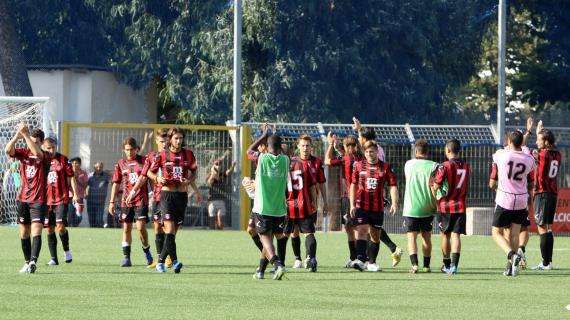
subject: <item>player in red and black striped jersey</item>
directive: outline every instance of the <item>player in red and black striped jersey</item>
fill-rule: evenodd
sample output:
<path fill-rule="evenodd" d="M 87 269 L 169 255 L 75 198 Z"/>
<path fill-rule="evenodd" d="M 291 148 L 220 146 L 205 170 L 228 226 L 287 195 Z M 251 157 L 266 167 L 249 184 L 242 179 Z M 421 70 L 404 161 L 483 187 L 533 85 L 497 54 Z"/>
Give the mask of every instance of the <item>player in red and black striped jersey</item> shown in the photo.
<path fill-rule="evenodd" d="M 316 209 L 315 205 L 316 201 L 317 175 L 313 174 L 310 161 L 312 148 L 312 139 L 306 135 L 302 135 L 298 140 L 297 144 L 300 156 L 291 159 L 289 172 L 291 177 L 291 181 L 288 185 L 287 199 L 288 211 L 284 232 L 288 238 L 293 232 L 292 242 L 293 250 L 295 257 L 295 262 L 292 268 L 300 268 L 302 264 L 300 250 L 300 241 L 299 232 L 306 234 L 305 240 L 306 252 L 308 257 L 307 266 L 311 272 L 316 272 L 317 268 L 316 251 L 317 245 L 315 237 Z M 281 260 L 285 262 L 285 257 L 280 256 Z"/>
<path fill-rule="evenodd" d="M 129 202 L 133 200 L 132 197 L 142 186 L 147 184 L 147 176 L 153 162 L 166 147 L 168 136 L 168 129 L 162 128 L 155 132 L 155 142 L 158 148 L 157 152 L 151 151 L 146 158 L 146 160 L 137 182 L 133 188 L 135 192 L 131 192 L 127 197 L 126 201 Z M 162 188 L 161 184 L 153 180 L 151 180 L 153 196 L 150 200 L 150 206 L 152 209 L 152 218 L 155 235 L 155 243 L 157 251 L 157 255 L 161 254 L 164 244 L 165 234 L 162 225 L 160 206 L 160 192 Z M 172 264 L 171 259 L 167 259 L 166 263 L 169 268 Z M 151 268 L 155 268 L 157 263 L 155 260 L 149 267 Z M 159 176 L 163 173 L 160 168 L 157 173 Z"/>
<path fill-rule="evenodd" d="M 440 214 L 438 218 L 439 227 L 442 234 L 442 243 L 443 265 L 441 269 L 443 273 L 453 274 L 457 273 L 461 247 L 460 234 L 466 234 L 466 209 L 467 205 L 466 201 L 469 179 L 471 170 L 468 164 L 459 158 L 461 147 L 459 140 L 451 139 L 446 143 L 445 152 L 448 160 L 439 165 L 436 172 L 432 187 L 432 191 L 437 200 L 437 204 Z"/>
<path fill-rule="evenodd" d="M 30 133 L 27 125 L 21 122 L 16 129 L 16 133 L 12 139 L 6 144 L 5 149 L 6 154 L 19 160 L 21 164 L 20 173 L 22 177 L 20 189 L 17 196 L 18 208 L 18 220 L 22 250 L 24 254 L 25 262 L 24 267 L 19 271 L 22 273 L 34 273 L 37 267 L 36 263 L 41 249 L 41 236 L 44 219 L 47 212 L 46 200 L 47 162 L 41 149 L 41 145 L 44 139 L 44 135 L 43 131 L 39 129 L 35 129 Z M 28 149 L 16 149 L 16 143 L 23 138 Z"/>
<path fill-rule="evenodd" d="M 167 148 L 158 153 L 158 156 L 154 159 L 150 169 L 147 175 L 152 180 L 161 184 L 161 198 L 160 207 L 165 235 L 165 242 L 156 267 L 157 272 L 166 272 L 164 263 L 168 254 L 173 262 L 173 268 L 175 273 L 179 273 L 183 265 L 177 258 L 177 254 L 175 238 L 176 233 L 179 227 L 183 223 L 188 197 L 188 187 L 190 186 L 197 192 L 195 181 L 197 174 L 197 166 L 195 156 L 191 150 L 184 148 L 185 132 L 180 128 L 175 127 L 170 129 L 168 132 Z M 160 168 L 162 175 L 157 175 Z"/>
<path fill-rule="evenodd" d="M 395 215 L 397 211 L 398 194 L 395 177 L 389 165 L 385 162 L 378 160 L 378 147 L 376 141 L 367 141 L 363 146 L 366 159 L 358 162 L 357 161 L 352 174 L 350 189 L 350 197 L 351 217 L 355 219 L 356 241 L 357 260 L 353 262 L 353 267 L 363 272 L 368 250 L 368 263 L 367 270 L 374 272 L 380 271 L 380 267 L 376 263 L 376 259 L 379 251 L 380 233 L 380 229 L 383 223 L 384 213 L 384 188 L 386 184 L 389 186 L 392 203 L 390 209 L 390 214 Z M 368 236 L 370 236 L 370 248 L 368 249 Z"/>
<path fill-rule="evenodd" d="M 397 246 L 391 239 L 384 228 L 380 228 L 380 233 L 379 237 L 381 242 L 383 243 L 390 249 L 392 261 L 392 266 L 395 267 L 400 261 L 404 250 Z M 353 128 L 359 133 L 358 140 L 360 145 L 362 146 L 368 141 L 376 141 L 376 133 L 374 129 L 370 127 L 361 127 L 360 122 L 353 116 Z M 378 161 L 385 161 L 385 155 L 384 151 L 380 145 L 378 145 Z"/>
<path fill-rule="evenodd" d="M 356 260 L 356 242 L 354 230 L 354 225 L 350 216 L 349 208 L 350 206 L 348 196 L 354 163 L 363 159 L 356 137 L 349 135 L 343 139 L 344 150 L 339 150 L 339 142 L 336 135 L 329 131 L 327 138 L 329 145 L 325 157 L 325 164 L 329 166 L 341 166 L 340 193 L 341 222 L 344 226 L 345 231 L 347 235 L 350 256 L 348 261 L 345 266 L 347 268 L 351 267 L 354 260 Z M 334 157 L 335 149 L 340 156 Z"/>
<path fill-rule="evenodd" d="M 48 247 L 51 255 L 51 259 L 47 264 L 53 266 L 59 264 L 57 256 L 57 238 L 55 232 L 56 227 L 63 246 L 65 259 L 66 264 L 72 262 L 72 256 L 69 247 L 69 234 L 67 229 L 68 223 L 67 217 L 70 191 L 75 195 L 77 193 L 73 171 L 69 159 L 56 151 L 57 147 L 57 141 L 53 138 L 49 137 L 44 140 L 42 146 L 42 150 L 49 161 L 49 169 L 47 177 L 47 194 L 46 196 L 48 209 L 48 213 L 45 219 L 44 225 L 47 229 L 48 236 Z"/>
<path fill-rule="evenodd" d="M 536 142 L 538 149 L 532 152 L 537 164 L 535 179 L 534 198 L 533 196 L 535 220 L 540 238 L 540 247 L 542 259 L 542 263 L 532 269 L 535 270 L 552 270 L 552 265 L 553 248 L 554 238 L 551 228 L 553 222 L 556 208 L 558 188 L 557 177 L 561 163 L 561 154 L 557 149 L 555 143 L 555 137 L 552 131 L 544 129 L 540 120 L 537 126 L 537 138 Z"/>
<path fill-rule="evenodd" d="M 298 149 L 301 155 L 302 161 L 307 163 L 310 169 L 310 172 L 317 184 L 317 188 L 316 191 L 318 191 L 313 204 L 315 213 L 319 207 L 317 202 L 319 192 L 322 198 L 323 225 L 327 225 L 328 208 L 326 186 L 325 188 L 326 179 L 324 171 L 323 163 L 320 158 L 312 155 L 312 139 L 311 141 L 308 159 L 303 159 L 303 152 L 301 151 L 301 147 L 298 143 Z M 301 245 L 299 235 L 299 230 L 295 229 L 291 238 L 292 242 L 293 251 L 295 255 L 295 262 L 292 268 L 300 268 L 302 265 L 300 259 L 300 247 Z M 308 253 L 304 263 L 305 268 L 308 268 L 311 272 L 311 256 Z M 307 245 L 307 237 L 306 240 L 306 247 L 308 248 L 313 245 Z M 315 223 L 317 217 L 314 217 Z M 316 258 L 314 264 L 316 267 Z M 316 249 L 316 241 L 315 243 L 315 251 Z M 310 139 L 307 135 L 306 137 Z"/>
<path fill-rule="evenodd" d="M 128 267 L 132 266 L 130 252 L 131 254 L 132 234 L 132 225 L 136 220 L 136 226 L 142 243 L 142 247 L 148 266 L 152 265 L 153 261 L 148 240 L 148 234 L 146 228 L 146 224 L 149 220 L 148 215 L 148 188 L 145 182 L 139 190 L 132 190 L 142 172 L 146 158 L 137 154 L 138 147 L 135 138 L 129 137 L 123 140 L 123 151 L 126 158 L 119 159 L 115 167 L 113 178 L 113 183 L 108 212 L 113 215 L 115 214 L 115 200 L 119 187 L 122 185 L 121 211 L 119 221 L 123 226 L 122 247 L 124 258 L 121 264 L 122 267 Z M 126 201 L 130 195 L 132 201 Z"/>

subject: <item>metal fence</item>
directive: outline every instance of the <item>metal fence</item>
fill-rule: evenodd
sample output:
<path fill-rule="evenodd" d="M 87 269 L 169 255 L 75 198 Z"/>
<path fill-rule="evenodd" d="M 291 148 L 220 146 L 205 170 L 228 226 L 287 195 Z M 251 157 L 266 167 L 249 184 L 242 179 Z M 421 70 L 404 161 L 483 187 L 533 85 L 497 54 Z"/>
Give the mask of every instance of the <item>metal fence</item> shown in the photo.
<path fill-rule="evenodd" d="M 99 161 L 103 162 L 105 170 L 112 176 L 114 166 L 118 160 L 124 157 L 122 146 L 123 139 L 127 137 L 134 137 L 139 145 L 143 146 L 144 136 L 162 127 L 172 127 L 163 125 L 109 124 L 91 124 L 65 123 L 63 127 L 62 152 L 70 157 L 79 157 L 82 161 L 82 168 L 91 174 L 93 170 L 93 165 Z M 197 202 L 195 196 L 190 196 L 184 222 L 185 226 L 205 228 L 209 227 L 208 206 L 209 187 L 206 182 L 211 170 L 214 161 L 222 159 L 220 168 L 229 168 L 232 161 L 232 156 L 235 140 L 231 133 L 239 130 L 239 127 L 214 126 L 178 126 L 185 129 L 186 136 L 185 141 L 187 147 L 195 153 L 198 169 L 197 185 L 202 196 L 203 202 Z M 239 206 L 235 205 L 240 202 L 240 178 L 235 173 L 232 180 L 225 187 L 227 195 L 225 202 L 226 212 L 223 221 L 225 226 L 235 228 L 239 227 L 240 217 Z M 105 213 L 97 213 L 97 220 L 110 224 L 115 221 L 106 219 L 106 206 L 110 192 L 102 193 L 98 202 L 105 206 Z M 156 150 L 153 137 L 147 143 L 142 153 L 146 155 L 150 150 Z M 86 226 L 88 223 L 73 221 L 75 225 Z M 87 206 L 87 214 L 94 209 Z"/>
<path fill-rule="evenodd" d="M 407 125 L 362 125 L 375 129 L 377 141 L 384 149 L 386 156 L 386 160 L 393 168 L 398 184 L 400 202 L 399 206 L 401 212 L 405 187 L 404 170 L 404 163 L 413 157 L 414 151 L 413 142 L 417 139 L 426 139 L 431 147 L 430 158 L 437 162 L 443 162 L 445 158 L 444 150 L 446 141 L 452 138 L 458 139 L 462 144 L 462 151 L 461 156 L 470 166 L 472 170 L 468 192 L 468 207 L 493 207 L 495 194 L 488 186 L 492 163 L 492 154 L 502 146 L 495 144 L 496 133 L 493 126 Z M 286 143 L 293 145 L 301 134 L 307 134 L 314 138 L 314 155 L 323 158 L 327 147 L 326 135 L 329 131 L 334 133 L 342 139 L 349 134 L 356 135 L 350 124 L 298 124 L 278 123 L 276 132 L 281 135 Z M 326 167 L 328 204 L 329 212 L 328 226 L 323 226 L 321 205 L 318 211 L 318 230 L 341 230 L 340 203 L 340 168 Z M 570 128 L 549 128 L 555 132 L 563 159 L 560 169 L 558 179 L 560 187 L 570 187 L 570 167 L 567 156 L 570 149 Z M 389 233 L 403 233 L 402 223 L 403 219 L 401 215 L 393 216 L 385 215 L 384 226 Z M 261 135 L 261 123 L 246 123 L 252 130 L 254 138 Z M 485 225 L 475 226 L 475 230 L 490 230 L 490 225 L 483 219 L 476 223 Z M 518 129 L 517 127 L 507 127 L 507 130 Z M 535 141 L 528 141 L 531 146 Z"/>

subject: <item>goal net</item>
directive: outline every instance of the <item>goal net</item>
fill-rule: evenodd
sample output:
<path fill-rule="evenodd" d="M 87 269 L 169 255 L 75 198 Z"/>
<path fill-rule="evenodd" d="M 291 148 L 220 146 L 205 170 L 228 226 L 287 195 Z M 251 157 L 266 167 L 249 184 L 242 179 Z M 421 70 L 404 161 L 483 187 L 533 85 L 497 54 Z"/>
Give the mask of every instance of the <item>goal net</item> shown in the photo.
<path fill-rule="evenodd" d="M 16 223 L 17 214 L 16 209 L 16 195 L 21 183 L 20 172 L 20 163 L 15 159 L 10 158 L 3 150 L 6 145 L 15 134 L 17 125 L 21 122 L 27 123 L 30 128 L 41 128 L 44 132 L 48 131 L 47 120 L 45 116 L 46 106 L 49 102 L 49 98 L 32 97 L 0 97 L 0 144 L 3 148 L 0 152 L 0 186 L 2 190 L 0 194 L 0 224 L 12 224 Z M 25 148 L 25 144 L 21 140 L 17 145 L 18 148 Z"/>

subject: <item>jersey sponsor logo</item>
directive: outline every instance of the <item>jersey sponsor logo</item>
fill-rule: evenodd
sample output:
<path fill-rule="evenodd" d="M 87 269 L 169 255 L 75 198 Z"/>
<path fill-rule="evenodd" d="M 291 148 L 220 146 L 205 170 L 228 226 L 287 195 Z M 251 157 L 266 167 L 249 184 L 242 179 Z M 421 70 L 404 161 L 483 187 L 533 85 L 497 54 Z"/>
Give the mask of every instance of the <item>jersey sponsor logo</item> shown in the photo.
<path fill-rule="evenodd" d="M 57 172 L 53 171 L 50 171 L 47 176 L 48 184 L 55 184 L 57 181 L 57 176 L 58 178 Z"/>
<path fill-rule="evenodd" d="M 376 190 L 378 183 L 376 178 L 368 178 L 367 177 L 366 182 L 367 189 L 372 190 Z"/>
<path fill-rule="evenodd" d="M 26 168 L 26 177 L 29 178 L 33 178 L 35 175 L 37 171 L 38 170 L 34 167 L 28 166 Z"/>
<path fill-rule="evenodd" d="M 175 179 L 181 179 L 182 177 L 183 171 L 181 166 L 174 166 L 172 169 L 172 178 Z"/>
<path fill-rule="evenodd" d="M 130 184 L 135 184 L 138 178 L 138 174 L 135 172 L 131 172 L 133 173 L 129 173 L 129 180 Z"/>

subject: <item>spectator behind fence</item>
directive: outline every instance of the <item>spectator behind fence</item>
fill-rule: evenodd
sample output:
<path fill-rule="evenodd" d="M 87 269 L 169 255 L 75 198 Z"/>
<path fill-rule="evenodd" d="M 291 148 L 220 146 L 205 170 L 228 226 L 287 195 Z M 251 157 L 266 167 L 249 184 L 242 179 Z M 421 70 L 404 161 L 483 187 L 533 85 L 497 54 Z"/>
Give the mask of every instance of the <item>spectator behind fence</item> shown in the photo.
<path fill-rule="evenodd" d="M 106 200 L 109 183 L 111 180 L 110 174 L 104 171 L 104 163 L 98 160 L 94 165 L 94 171 L 89 175 L 88 182 L 88 188 L 86 197 L 87 203 L 87 209 L 90 227 L 107 227 L 109 223 L 107 217 L 107 222 L 104 226 L 104 216 Z M 111 216 L 111 226 L 114 224 Z"/>
<path fill-rule="evenodd" d="M 74 227 L 78 227 L 82 220 L 82 216 L 84 209 L 84 201 L 87 187 L 88 183 L 88 175 L 85 171 L 81 169 L 81 159 L 78 157 L 70 159 L 74 175 L 73 179 L 76 181 L 77 187 L 77 193 L 74 197 L 72 202 L 72 206 L 69 211 L 76 214 L 69 214 L 69 224 Z"/>
<path fill-rule="evenodd" d="M 231 177 L 237 161 L 233 161 L 231 165 L 227 170 L 221 166 L 223 160 L 216 160 L 211 169 L 207 182 L 209 189 L 208 208 L 210 229 L 223 229 L 223 219 L 226 213 L 226 201 L 229 200 L 229 190 L 231 179 Z"/>

